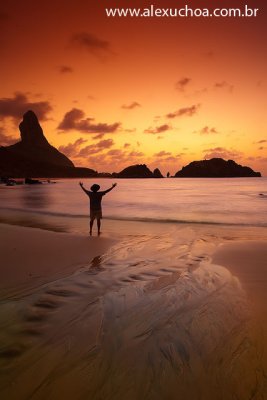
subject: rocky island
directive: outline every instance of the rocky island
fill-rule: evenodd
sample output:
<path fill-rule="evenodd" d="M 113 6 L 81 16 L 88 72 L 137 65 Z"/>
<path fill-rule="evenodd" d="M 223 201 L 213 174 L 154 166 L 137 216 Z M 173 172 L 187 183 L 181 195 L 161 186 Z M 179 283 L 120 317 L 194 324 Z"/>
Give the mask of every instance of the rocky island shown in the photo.
<path fill-rule="evenodd" d="M 189 164 L 176 173 L 174 177 L 187 177 L 198 178 L 202 177 L 207 178 L 244 177 L 261 177 L 261 173 L 253 171 L 250 167 L 238 165 L 235 161 L 231 160 L 227 161 L 221 158 L 213 158 L 208 160 L 194 161 Z"/>
<path fill-rule="evenodd" d="M 124 169 L 118 173 L 113 173 L 112 176 L 118 178 L 163 178 L 163 176 L 158 168 L 156 168 L 153 172 L 144 164 L 137 164 L 135 165 L 129 166 Z"/>

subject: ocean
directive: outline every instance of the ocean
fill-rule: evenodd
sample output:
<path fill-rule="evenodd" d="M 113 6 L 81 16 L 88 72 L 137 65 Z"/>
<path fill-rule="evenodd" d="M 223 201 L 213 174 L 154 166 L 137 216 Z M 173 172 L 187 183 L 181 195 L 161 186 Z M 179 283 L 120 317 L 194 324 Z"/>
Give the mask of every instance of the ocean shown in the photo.
<path fill-rule="evenodd" d="M 197 178 L 173 179 L 120 179 L 116 188 L 102 199 L 103 217 L 108 220 L 119 220 L 182 224 L 186 223 L 201 224 L 237 225 L 244 226 L 267 227 L 267 178 L 253 178 L 209 179 Z M 41 185 L 25 185 L 10 187 L 0 186 L 0 221 L 36 226 L 48 224 L 52 230 L 73 231 L 83 233 L 87 226 L 87 220 L 89 212 L 89 202 L 87 196 L 80 188 L 77 179 L 62 179 L 53 184 L 45 183 Z M 109 188 L 113 181 L 109 179 L 94 179 L 83 179 L 85 188 L 89 189 L 93 183 L 99 183 L 102 191 Z"/>

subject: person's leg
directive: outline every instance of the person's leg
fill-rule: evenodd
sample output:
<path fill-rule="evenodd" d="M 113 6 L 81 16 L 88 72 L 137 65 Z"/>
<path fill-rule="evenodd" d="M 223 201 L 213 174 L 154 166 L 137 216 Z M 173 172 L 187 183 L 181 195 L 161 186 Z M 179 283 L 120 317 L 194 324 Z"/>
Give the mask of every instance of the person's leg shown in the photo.
<path fill-rule="evenodd" d="M 100 234 L 101 223 L 101 219 L 99 217 L 97 220 L 98 234 Z"/>
<path fill-rule="evenodd" d="M 92 217 L 90 220 L 90 235 L 92 235 L 92 230 L 94 222 L 94 220 Z"/>

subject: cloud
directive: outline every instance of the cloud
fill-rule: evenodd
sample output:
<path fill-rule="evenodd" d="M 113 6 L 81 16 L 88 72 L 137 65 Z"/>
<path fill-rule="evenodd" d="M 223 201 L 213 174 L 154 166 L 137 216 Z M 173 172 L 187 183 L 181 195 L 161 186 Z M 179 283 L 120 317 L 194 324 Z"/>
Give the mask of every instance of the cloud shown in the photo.
<path fill-rule="evenodd" d="M 130 143 L 125 143 L 123 147 L 126 148 L 130 147 L 131 146 Z"/>
<path fill-rule="evenodd" d="M 69 143 L 69 144 L 65 146 L 63 145 L 59 146 L 58 150 L 64 154 L 69 157 L 76 157 L 79 151 L 81 145 L 87 142 L 88 141 L 82 138 L 78 138 L 74 143 Z"/>
<path fill-rule="evenodd" d="M 113 150 L 109 150 L 107 153 L 107 155 L 112 156 L 120 157 L 125 155 L 125 153 L 120 149 L 112 149 Z"/>
<path fill-rule="evenodd" d="M 35 112 L 39 120 L 47 120 L 47 114 L 53 109 L 49 102 L 45 101 L 35 102 L 31 102 L 24 93 L 16 92 L 13 98 L 0 98 L 0 117 L 5 118 L 12 118 L 15 120 L 21 119 L 24 113 L 30 110 Z"/>
<path fill-rule="evenodd" d="M 217 82 L 214 84 L 214 88 L 217 89 L 225 89 L 229 91 L 230 92 L 232 92 L 234 88 L 234 86 L 225 81 L 221 81 L 223 82 Z"/>
<path fill-rule="evenodd" d="M 267 140 L 264 139 L 256 142 L 254 143 L 259 144 L 267 143 Z"/>
<path fill-rule="evenodd" d="M 160 152 L 154 154 L 155 157 L 160 157 L 171 156 L 171 153 L 169 152 L 164 151 L 160 151 Z"/>
<path fill-rule="evenodd" d="M 113 54 L 110 43 L 109 41 L 103 40 L 94 35 L 94 34 L 86 32 L 82 32 L 74 34 L 71 38 L 70 42 L 72 46 L 86 50 L 89 53 L 97 57 L 101 57 L 108 54 Z"/>
<path fill-rule="evenodd" d="M 125 132 L 129 133 L 133 133 L 136 132 L 136 128 L 132 128 L 134 129 L 125 129 Z"/>
<path fill-rule="evenodd" d="M 63 65 L 59 67 L 59 72 L 62 74 L 73 73 L 74 71 L 72 67 L 64 65 Z"/>
<path fill-rule="evenodd" d="M 204 127 L 200 130 L 199 131 L 195 131 L 194 133 L 198 133 L 202 135 L 214 134 L 218 134 L 219 133 L 216 128 L 213 127 L 211 128 L 207 126 Z"/>
<path fill-rule="evenodd" d="M 143 152 L 133 151 L 129 153 L 128 156 L 133 157 L 140 157 L 144 156 L 144 153 Z"/>
<path fill-rule="evenodd" d="M 121 107 L 122 109 L 131 110 L 135 108 L 141 107 L 141 106 L 138 102 L 134 101 L 127 105 L 127 104 L 122 105 Z"/>
<path fill-rule="evenodd" d="M 166 124 L 153 128 L 149 128 L 144 131 L 145 133 L 156 134 L 162 133 L 167 131 L 171 129 L 171 127 L 167 124 Z"/>
<path fill-rule="evenodd" d="M 176 82 L 175 87 L 178 91 L 183 92 L 188 85 L 191 81 L 191 79 L 187 77 L 185 77 Z"/>
<path fill-rule="evenodd" d="M 102 123 L 94 123 L 94 118 L 85 118 L 85 114 L 81 109 L 74 108 L 66 113 L 63 119 L 58 126 L 58 130 L 66 131 L 75 130 L 84 133 L 100 134 L 113 133 L 117 131 L 121 124 L 117 122 L 112 124 Z"/>
<path fill-rule="evenodd" d="M 220 147 L 214 147 L 216 148 L 211 148 L 203 150 L 203 153 L 205 153 L 205 159 L 217 158 L 230 159 L 236 159 L 242 157 L 243 153 L 234 149 L 228 150 L 226 148 Z"/>
<path fill-rule="evenodd" d="M 98 140 L 98 139 L 102 139 L 103 138 L 105 134 L 103 133 L 99 133 L 101 134 L 97 134 L 96 136 L 93 136 L 93 139 Z"/>
<path fill-rule="evenodd" d="M 172 119 L 177 117 L 188 116 L 190 117 L 196 114 L 200 106 L 200 104 L 196 104 L 198 105 L 193 105 L 189 107 L 187 107 L 181 108 L 176 111 L 172 113 L 168 113 L 166 116 L 167 118 Z"/>
<path fill-rule="evenodd" d="M 8 146 L 13 144 L 19 141 L 17 140 L 19 139 L 17 139 L 13 137 L 8 136 L 5 134 L 4 133 L 0 127 L 0 146 Z"/>
<path fill-rule="evenodd" d="M 77 156 L 80 157 L 87 157 L 91 155 L 99 153 L 106 149 L 107 149 L 113 146 L 114 143 L 112 139 L 105 139 L 107 140 L 103 140 L 95 144 L 89 145 L 80 150 Z"/>

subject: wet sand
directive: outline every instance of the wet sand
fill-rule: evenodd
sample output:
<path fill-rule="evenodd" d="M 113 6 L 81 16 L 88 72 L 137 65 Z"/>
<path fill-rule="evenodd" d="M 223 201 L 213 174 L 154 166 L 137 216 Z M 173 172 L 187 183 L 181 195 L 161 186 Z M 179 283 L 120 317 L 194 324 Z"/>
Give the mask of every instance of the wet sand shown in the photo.
<path fill-rule="evenodd" d="M 2 284 L 0 335 L 0 364 L 1 368 L 0 391 L 1 398 L 14 400 L 39 399 L 128 399 L 180 399 L 242 400 L 266 398 L 266 314 L 264 314 L 266 286 L 265 274 L 267 247 L 264 242 L 248 240 L 244 242 L 246 233 L 225 228 L 218 233 L 218 227 L 171 226 L 167 231 L 156 225 L 120 224 L 120 239 L 111 244 L 112 230 L 107 223 L 108 235 L 99 238 L 47 232 L 30 228 L 12 227 L 0 251 L 8 260 L 10 240 L 23 231 L 24 242 L 8 266 L 14 270 Z M 26 272 L 42 257 L 41 280 L 18 273 L 19 281 L 18 290 L 10 283 L 22 264 L 22 257 L 34 240 L 37 247 L 37 259 L 31 256 Z M 64 258 L 56 259 L 53 252 L 42 251 L 47 248 L 65 249 Z M 83 259 L 83 249 L 89 253 Z"/>

